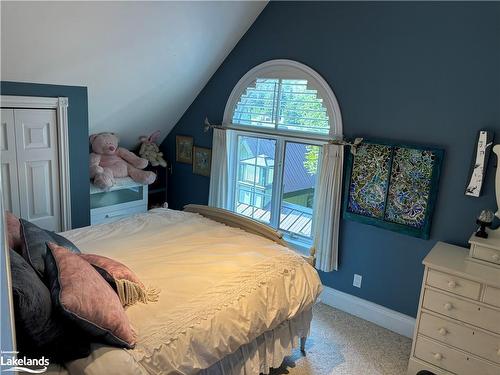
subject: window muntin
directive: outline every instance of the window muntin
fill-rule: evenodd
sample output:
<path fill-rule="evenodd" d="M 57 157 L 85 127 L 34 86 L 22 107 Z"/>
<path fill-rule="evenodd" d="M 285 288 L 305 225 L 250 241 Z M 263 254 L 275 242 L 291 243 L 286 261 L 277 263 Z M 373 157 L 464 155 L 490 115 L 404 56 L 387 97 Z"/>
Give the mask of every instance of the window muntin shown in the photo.
<path fill-rule="evenodd" d="M 232 117 L 232 124 L 272 129 L 287 132 L 299 132 L 313 134 L 329 135 L 330 130 L 330 121 L 327 110 L 316 89 L 310 87 L 306 79 L 281 79 L 257 78 L 242 94 L 234 109 Z"/>

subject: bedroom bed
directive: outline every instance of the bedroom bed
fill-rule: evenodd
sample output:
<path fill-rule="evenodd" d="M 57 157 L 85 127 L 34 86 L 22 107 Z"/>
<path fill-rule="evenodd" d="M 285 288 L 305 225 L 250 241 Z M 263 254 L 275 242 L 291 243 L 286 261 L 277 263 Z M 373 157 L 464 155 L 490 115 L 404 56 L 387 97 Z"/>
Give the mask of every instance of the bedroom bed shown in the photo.
<path fill-rule="evenodd" d="M 317 272 L 305 259 L 286 247 L 277 232 L 259 223 L 219 209 L 190 205 L 183 212 L 160 208 L 126 218 L 113 223 L 72 230 L 61 234 L 76 244 L 82 252 L 95 253 L 113 258 L 129 266 L 145 284 L 160 290 L 159 300 L 153 303 L 132 305 L 125 311 L 139 338 L 133 351 L 95 344 L 89 357 L 65 363 L 63 367 L 51 367 L 49 372 L 92 375 L 105 374 L 267 374 L 271 368 L 279 367 L 285 357 L 307 337 L 312 317 L 312 307 L 321 290 L 321 285 Z"/>

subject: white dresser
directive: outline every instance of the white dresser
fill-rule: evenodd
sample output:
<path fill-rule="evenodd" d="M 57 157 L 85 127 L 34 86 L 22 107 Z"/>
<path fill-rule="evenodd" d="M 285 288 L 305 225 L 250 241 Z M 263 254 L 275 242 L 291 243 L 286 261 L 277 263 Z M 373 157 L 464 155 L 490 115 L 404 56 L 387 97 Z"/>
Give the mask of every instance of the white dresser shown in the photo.
<path fill-rule="evenodd" d="M 424 369 L 436 374 L 479 375 L 500 375 L 500 268 L 471 260 L 468 256 L 469 249 L 438 242 L 424 260 L 425 269 L 416 324 L 408 370 L 408 375 L 414 375 Z"/>
<path fill-rule="evenodd" d="M 130 177 L 125 178 L 119 178 L 115 179 L 115 185 L 109 191 L 105 191 L 91 184 L 90 193 L 91 221 L 91 225 L 111 222 L 135 213 L 146 212 L 148 207 L 148 186 L 133 181 Z"/>

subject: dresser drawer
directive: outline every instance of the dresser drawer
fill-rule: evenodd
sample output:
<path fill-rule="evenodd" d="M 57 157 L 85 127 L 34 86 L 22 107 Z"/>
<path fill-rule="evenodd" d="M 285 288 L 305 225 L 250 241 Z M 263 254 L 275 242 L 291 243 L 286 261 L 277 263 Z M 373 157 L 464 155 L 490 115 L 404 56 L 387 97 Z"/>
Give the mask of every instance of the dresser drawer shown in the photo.
<path fill-rule="evenodd" d="M 474 245 L 474 249 L 471 257 L 500 265 L 500 250 L 490 248 L 476 245 Z"/>
<path fill-rule="evenodd" d="M 495 333 L 500 333 L 500 310 L 480 306 L 472 301 L 468 301 L 429 289 L 425 289 L 423 304 L 423 307 L 427 309 L 462 321 L 491 331 Z"/>
<path fill-rule="evenodd" d="M 478 356 L 500 364 L 500 336 L 485 333 L 485 332 L 467 327 L 457 322 L 453 322 L 427 313 L 422 313 L 419 326 L 419 333 L 430 337 L 439 341 L 466 351 Z"/>
<path fill-rule="evenodd" d="M 477 300 L 479 297 L 481 286 L 481 284 L 473 281 L 462 278 L 449 274 L 431 269 L 429 269 L 427 277 L 427 284 L 431 286 L 451 292 L 465 297 Z"/>
<path fill-rule="evenodd" d="M 136 213 L 142 213 L 147 212 L 147 206 L 142 204 L 120 209 L 111 209 L 107 210 L 99 209 L 95 209 L 91 210 L 91 225 L 94 225 L 113 222 Z"/>
<path fill-rule="evenodd" d="M 483 302 L 494 306 L 500 307 L 500 289 L 489 286 L 486 286 L 486 288 L 485 293 L 483 298 Z"/>
<path fill-rule="evenodd" d="M 458 375 L 498 375 L 500 372 L 500 366 L 482 360 L 474 356 L 470 356 L 464 352 L 454 349 L 422 336 L 418 336 L 416 342 L 414 355 L 418 358 L 422 360 Z"/>

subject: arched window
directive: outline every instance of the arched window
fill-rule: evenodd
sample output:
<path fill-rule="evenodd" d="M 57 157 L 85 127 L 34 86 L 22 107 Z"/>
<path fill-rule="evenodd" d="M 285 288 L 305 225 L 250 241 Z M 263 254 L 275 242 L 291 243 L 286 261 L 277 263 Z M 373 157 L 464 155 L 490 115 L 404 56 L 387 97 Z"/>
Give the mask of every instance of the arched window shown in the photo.
<path fill-rule="evenodd" d="M 342 136 L 342 122 L 339 105 L 329 85 L 318 73 L 305 65 L 291 60 L 272 60 L 257 66 L 242 77 L 233 90 L 226 105 L 223 124 L 228 130 L 228 201 L 228 209 L 263 222 L 283 232 L 286 240 L 306 251 L 312 244 L 315 195 L 322 147 L 330 138 Z"/>
<path fill-rule="evenodd" d="M 308 136 L 319 136 L 319 138 L 329 138 L 342 134 L 342 122 L 339 105 L 332 90 L 325 80 L 314 70 L 303 64 L 289 60 L 272 60 L 256 66 L 243 76 L 233 90 L 226 105 L 223 123 L 246 128 L 254 128 L 282 134 L 291 134 Z"/>

